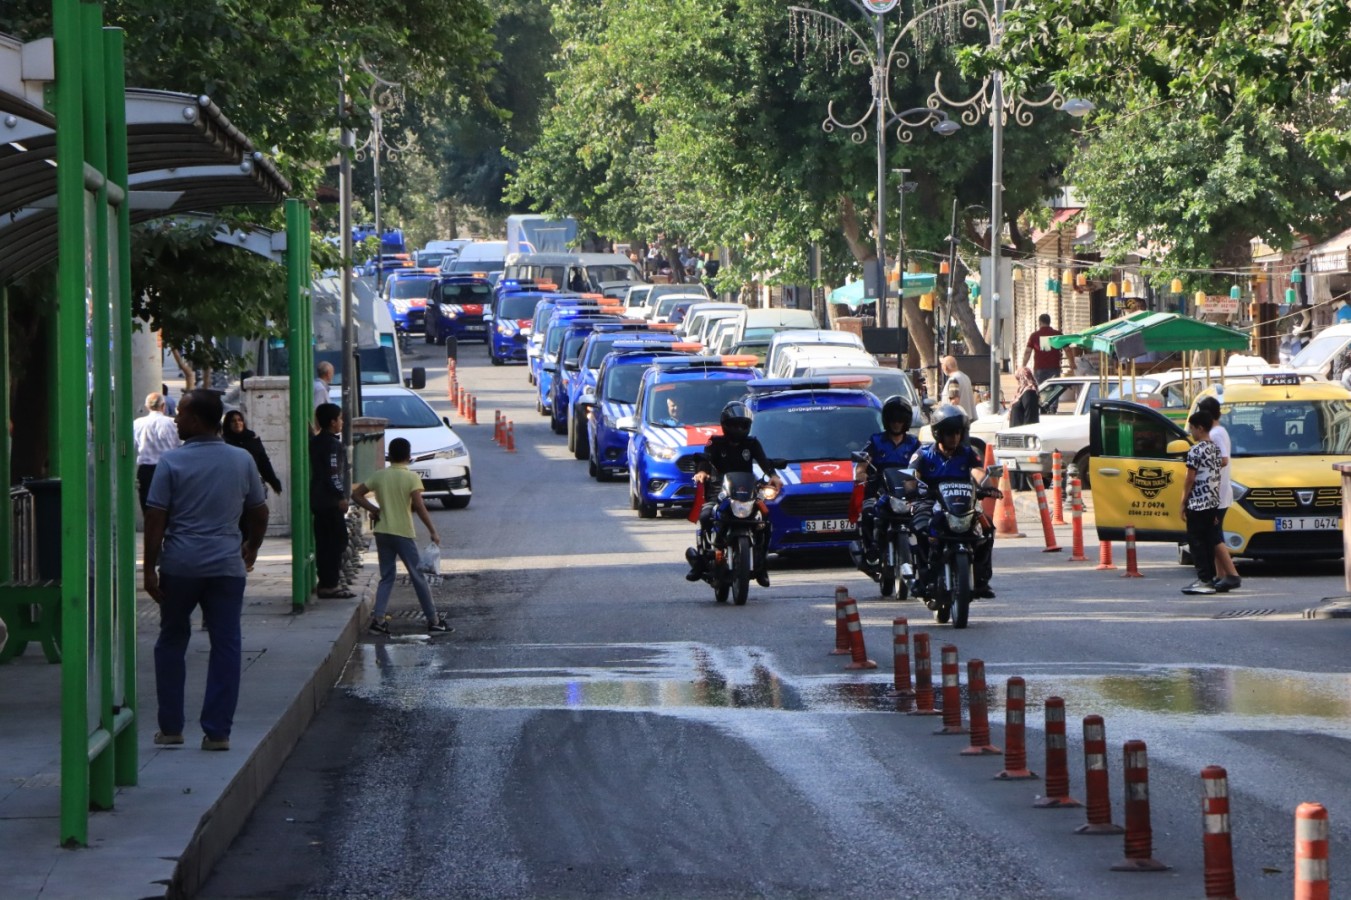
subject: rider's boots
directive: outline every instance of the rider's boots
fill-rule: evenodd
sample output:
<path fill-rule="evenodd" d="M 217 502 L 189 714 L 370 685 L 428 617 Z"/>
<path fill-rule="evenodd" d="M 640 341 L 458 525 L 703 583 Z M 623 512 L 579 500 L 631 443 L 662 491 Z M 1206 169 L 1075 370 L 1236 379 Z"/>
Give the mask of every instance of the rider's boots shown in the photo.
<path fill-rule="evenodd" d="M 694 582 L 700 580 L 705 569 L 705 558 L 698 548 L 690 547 L 686 551 L 686 558 L 690 568 L 685 577 L 687 581 Z"/>

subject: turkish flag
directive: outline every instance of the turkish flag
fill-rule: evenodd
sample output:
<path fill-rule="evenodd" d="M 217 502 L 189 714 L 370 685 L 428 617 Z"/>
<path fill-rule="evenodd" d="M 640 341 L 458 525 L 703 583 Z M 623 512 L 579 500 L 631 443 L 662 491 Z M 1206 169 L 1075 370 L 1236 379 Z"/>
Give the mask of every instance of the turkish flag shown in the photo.
<path fill-rule="evenodd" d="M 805 484 L 835 482 L 852 480 L 854 472 L 852 461 L 841 461 L 839 462 L 805 462 L 801 464 L 801 482 Z"/>
<path fill-rule="evenodd" d="M 861 515 L 864 501 L 865 487 L 865 483 L 861 482 L 856 482 L 852 491 L 847 515 L 848 521 L 852 524 L 857 524 Z"/>
<path fill-rule="evenodd" d="M 692 507 L 687 517 L 691 523 L 698 523 L 701 511 L 705 501 L 705 481 L 699 481 L 696 485 L 696 491 Z"/>
<path fill-rule="evenodd" d="M 465 314 L 472 315 L 482 315 L 484 308 L 483 304 L 463 304 L 462 308 Z"/>
<path fill-rule="evenodd" d="M 686 446 L 704 446 L 710 438 L 721 435 L 722 430 L 720 425 L 710 425 L 708 426 L 685 426 Z"/>

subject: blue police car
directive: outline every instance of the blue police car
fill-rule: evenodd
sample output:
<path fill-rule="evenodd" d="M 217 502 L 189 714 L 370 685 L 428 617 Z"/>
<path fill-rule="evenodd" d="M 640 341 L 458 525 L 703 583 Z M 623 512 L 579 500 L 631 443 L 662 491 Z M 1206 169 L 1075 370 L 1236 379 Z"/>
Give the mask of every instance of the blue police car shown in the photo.
<path fill-rule="evenodd" d="M 577 404 L 586 414 L 586 428 L 581 437 L 588 449 L 589 473 L 599 481 L 608 481 L 613 476 L 627 475 L 629 432 L 619 429 L 620 420 L 633 416 L 640 386 L 648 369 L 656 362 L 693 357 L 700 345 L 660 340 L 625 340 L 616 341 L 600 367 L 593 390 L 580 396 Z"/>
<path fill-rule="evenodd" d="M 676 337 L 669 332 L 653 332 L 646 323 L 626 320 L 597 327 L 584 341 L 568 382 L 566 426 L 569 450 L 577 460 L 589 459 L 589 444 L 587 438 L 587 410 L 580 398 L 595 392 L 600 366 L 617 342 L 638 340 L 656 342 L 666 345 L 675 343 Z"/>
<path fill-rule="evenodd" d="M 533 287 L 525 289 L 513 285 L 502 291 L 503 283 L 499 283 L 497 294 L 493 301 L 488 348 L 491 364 L 501 365 L 508 361 L 527 361 L 527 346 L 532 329 L 537 305 L 543 301 L 556 298 L 557 293 Z"/>
<path fill-rule="evenodd" d="M 553 416 L 553 403 L 557 392 L 555 384 L 565 372 L 561 364 L 565 348 L 565 340 L 570 337 L 575 340 L 573 349 L 574 357 L 582 339 L 593 330 L 596 324 L 619 321 L 616 316 L 598 314 L 593 308 L 560 305 L 554 308 L 540 353 L 540 366 L 536 381 L 537 397 L 537 410 L 542 415 L 550 416 L 554 433 L 563 433 Z"/>
<path fill-rule="evenodd" d="M 381 295 L 385 301 L 396 329 L 404 334 L 423 332 L 425 324 L 425 311 L 429 296 L 438 279 L 437 275 L 416 270 L 406 270 L 388 274 Z"/>
<path fill-rule="evenodd" d="M 709 356 L 658 360 L 643 377 L 635 403 L 635 413 L 616 422 L 617 428 L 630 434 L 627 453 L 630 501 L 640 518 L 654 518 L 659 508 L 688 508 L 694 500 L 694 456 L 702 451 L 709 438 L 721 433 L 720 414 L 727 402 L 744 398 L 748 384 L 759 376 L 754 356 L 724 357 Z"/>
<path fill-rule="evenodd" d="M 595 302 L 570 293 L 566 294 L 561 293 L 540 300 L 536 306 L 529 338 L 526 343 L 527 349 L 528 379 L 531 384 L 537 385 L 542 371 L 548 330 L 556 315 L 571 316 L 586 314 L 600 314 L 600 307 Z"/>
<path fill-rule="evenodd" d="M 881 401 L 865 387 L 872 381 L 865 377 L 838 376 L 766 379 L 750 382 L 748 404 L 753 414 L 752 432 L 771 457 L 788 459 L 789 464 L 779 473 L 785 485 L 779 495 L 767 503 L 771 525 L 769 552 L 781 554 L 801 550 L 847 549 L 855 533 L 847 515 L 853 488 L 854 465 L 849 454 L 865 447 L 870 436 L 882 429 Z"/>
<path fill-rule="evenodd" d="M 425 336 L 427 343 L 443 344 L 452 337 L 458 342 L 469 340 L 488 340 L 485 312 L 492 298 L 492 285 L 484 275 L 440 275 L 427 300 Z"/>

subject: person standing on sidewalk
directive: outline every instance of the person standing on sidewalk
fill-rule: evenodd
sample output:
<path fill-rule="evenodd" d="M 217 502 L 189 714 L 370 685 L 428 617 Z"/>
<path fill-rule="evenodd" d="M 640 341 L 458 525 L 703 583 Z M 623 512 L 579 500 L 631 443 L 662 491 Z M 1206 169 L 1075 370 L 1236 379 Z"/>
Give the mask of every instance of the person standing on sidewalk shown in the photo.
<path fill-rule="evenodd" d="M 402 561 L 426 619 L 429 633 L 441 633 L 454 631 L 436 611 L 426 579 L 418 568 L 419 561 L 413 517 L 414 512 L 425 526 L 433 543 L 440 545 L 439 535 L 432 521 L 422 496 L 424 488 L 420 477 L 408 468 L 411 455 L 411 444 L 405 438 L 395 438 L 388 444 L 389 466 L 373 473 L 366 481 L 353 487 L 352 501 L 370 513 L 375 523 L 373 529 L 377 551 L 380 577 L 369 629 L 373 633 L 390 634 L 385 616 L 396 577 L 396 561 Z M 366 498 L 373 493 L 378 505 Z"/>
<path fill-rule="evenodd" d="M 960 371 L 957 360 L 953 355 L 942 358 L 941 364 L 945 382 L 943 393 L 943 397 L 949 397 L 954 387 L 957 391 L 957 401 L 947 401 L 955 403 L 966 415 L 969 421 L 975 420 L 976 412 L 973 386 L 969 376 Z"/>
<path fill-rule="evenodd" d="M 1197 409 L 1208 414 L 1214 422 L 1210 432 L 1210 440 L 1215 443 L 1220 452 L 1222 465 L 1219 486 L 1219 496 L 1217 512 L 1219 533 L 1221 538 L 1214 548 L 1214 558 L 1216 574 L 1213 585 L 1221 593 L 1240 587 L 1242 582 L 1223 538 L 1223 523 L 1228 510 L 1233 502 L 1230 464 L 1232 452 L 1231 440 L 1226 429 L 1220 424 L 1221 410 L 1220 403 L 1215 397 L 1207 396 L 1198 401 Z"/>
<path fill-rule="evenodd" d="M 310 438 L 311 494 L 310 502 L 314 529 L 316 567 L 318 579 L 317 596 L 324 599 L 351 598 L 356 595 L 342 588 L 340 582 L 342 554 L 349 538 L 345 516 L 349 505 L 344 488 L 344 479 L 347 466 L 346 453 L 340 437 L 343 427 L 342 409 L 335 404 L 323 403 L 316 410 L 318 433 Z"/>
<path fill-rule="evenodd" d="M 1217 593 L 1213 583 L 1215 579 L 1215 547 L 1222 542 L 1218 516 L 1220 473 L 1222 468 L 1220 450 L 1210 438 L 1213 421 L 1208 413 L 1199 410 L 1192 413 L 1188 420 L 1188 429 L 1195 442 L 1186 455 L 1187 474 L 1184 489 L 1184 514 L 1190 551 L 1197 571 L 1197 580 L 1182 590 L 1184 594 L 1207 595 Z"/>
<path fill-rule="evenodd" d="M 1030 334 L 1025 346 L 1021 366 L 1026 368 L 1030 358 L 1033 362 L 1032 369 L 1037 384 L 1042 385 L 1048 380 L 1061 375 L 1063 350 L 1052 348 L 1042 350 L 1042 339 L 1062 335 L 1061 331 L 1051 326 L 1051 318 L 1049 314 L 1041 314 L 1038 319 L 1039 328 Z"/>
<path fill-rule="evenodd" d="M 147 507 L 147 498 L 158 462 L 166 452 L 180 446 L 179 432 L 175 425 L 174 419 L 165 414 L 166 401 L 163 394 L 152 392 L 145 397 L 145 404 L 148 414 L 133 421 L 133 440 L 136 452 L 138 496 L 143 515 Z"/>
<path fill-rule="evenodd" d="M 216 393 L 197 389 L 183 396 L 176 421 L 184 445 L 166 453 L 158 463 L 147 501 L 144 540 L 144 590 L 160 607 L 161 625 L 154 651 L 159 731 L 153 739 L 158 746 L 183 744 L 186 652 L 191 635 L 190 613 L 200 605 L 210 644 L 206 688 L 199 721 L 204 733 L 202 750 L 228 751 L 241 674 L 241 612 L 247 572 L 253 567 L 266 530 L 268 514 L 263 487 L 251 455 L 224 442 L 219 433 L 223 404 Z M 246 516 L 249 530 L 241 546 L 239 523 L 241 516 Z"/>
<path fill-rule="evenodd" d="M 316 365 L 316 374 L 313 384 L 313 402 L 316 413 L 320 406 L 330 403 L 330 391 L 335 372 L 333 365 L 326 361 L 322 361 Z"/>

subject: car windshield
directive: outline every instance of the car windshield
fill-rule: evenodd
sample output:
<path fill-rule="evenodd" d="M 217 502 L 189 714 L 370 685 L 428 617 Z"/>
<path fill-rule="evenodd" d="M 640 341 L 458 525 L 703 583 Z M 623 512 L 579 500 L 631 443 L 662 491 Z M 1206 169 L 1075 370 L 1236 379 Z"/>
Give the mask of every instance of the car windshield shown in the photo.
<path fill-rule="evenodd" d="M 453 273 L 471 273 L 475 272 L 494 273 L 501 273 L 504 268 L 504 260 L 474 259 L 467 260 L 457 259 L 448 270 Z"/>
<path fill-rule="evenodd" d="M 636 307 L 641 306 L 645 306 L 651 289 L 644 286 L 644 288 L 634 288 L 630 290 L 627 300 L 628 305 Z"/>
<path fill-rule="evenodd" d="M 1296 368 L 1320 368 L 1326 364 L 1328 360 L 1346 344 L 1347 340 L 1345 336 L 1323 335 L 1316 338 L 1301 350 L 1291 361 L 1291 365 Z"/>
<path fill-rule="evenodd" d="M 1227 404 L 1222 408 L 1221 423 L 1229 432 L 1234 457 L 1271 456 L 1331 455 L 1340 456 L 1351 455 L 1351 400 L 1320 400 L 1310 401 L 1291 400 L 1283 401 L 1236 403 Z"/>
<path fill-rule="evenodd" d="M 417 255 L 416 261 L 418 266 L 424 268 L 439 267 L 444 260 L 447 254 L 443 252 L 422 252 Z"/>
<path fill-rule="evenodd" d="M 604 399 L 609 401 L 634 404 L 643 377 L 649 366 L 637 364 L 625 364 L 627 365 L 612 366 L 606 371 L 604 389 Z"/>
<path fill-rule="evenodd" d="M 754 340 L 769 339 L 777 332 L 782 329 L 772 326 L 767 327 L 747 328 L 744 331 L 742 336 L 743 340 Z"/>
<path fill-rule="evenodd" d="M 560 286 L 566 283 L 568 266 L 560 264 L 558 265 L 518 265 L 512 266 L 507 276 L 522 279 L 533 279 L 538 282 L 540 281 L 549 282 Z"/>
<path fill-rule="evenodd" d="M 677 294 L 699 294 L 707 301 L 707 295 L 700 286 L 685 284 L 672 284 L 668 285 L 656 285 L 651 288 L 649 299 L 654 301 L 666 295 Z"/>
<path fill-rule="evenodd" d="M 880 409 L 869 406 L 840 407 L 804 405 L 758 411 L 754 416 L 751 433 L 759 439 L 768 455 L 798 460 L 847 459 L 850 453 L 862 449 L 872 435 L 882 429 Z"/>
<path fill-rule="evenodd" d="M 530 319 L 534 314 L 536 306 L 539 301 L 539 297 L 528 295 L 506 295 L 499 300 L 497 318 L 516 320 Z"/>
<path fill-rule="evenodd" d="M 392 280 L 389 285 L 389 296 L 393 299 L 426 299 L 436 279 L 428 278 L 402 278 Z"/>
<path fill-rule="evenodd" d="M 490 302 L 492 289 L 488 284 L 442 284 L 442 302 L 450 304 L 484 304 Z"/>
<path fill-rule="evenodd" d="M 566 330 L 566 323 L 559 322 L 550 325 L 546 338 L 545 345 L 546 352 L 550 354 L 556 354 L 559 350 L 562 344 L 564 334 Z"/>
<path fill-rule="evenodd" d="M 563 359 L 567 362 L 576 362 L 579 357 L 581 348 L 590 332 L 585 332 L 580 334 L 574 333 L 569 335 L 563 346 Z"/>
<path fill-rule="evenodd" d="M 830 376 L 867 377 L 871 381 L 867 384 L 860 384 L 859 387 L 867 390 L 882 401 L 893 396 L 900 396 L 914 408 L 919 406 L 920 402 L 917 392 L 909 376 L 900 370 L 850 369 L 852 368 L 833 366 L 826 367 L 813 367 L 806 373 L 811 376 Z"/>
<path fill-rule="evenodd" d="M 673 309 L 679 304 L 683 302 L 688 306 L 697 301 L 682 297 L 679 295 L 670 295 L 659 300 L 656 309 L 657 316 L 669 316 Z"/>
<path fill-rule="evenodd" d="M 389 428 L 428 428 L 444 425 L 428 404 L 416 395 L 399 394 L 387 396 L 362 396 L 362 416 L 387 419 Z"/>
<path fill-rule="evenodd" d="M 633 282 L 643 280 L 637 268 L 632 265 L 607 264 L 601 265 L 587 264 L 586 269 L 592 280 L 598 283 L 621 282 Z"/>
<path fill-rule="evenodd" d="M 633 340 L 635 336 L 631 333 L 615 332 L 602 334 L 592 334 L 590 342 L 587 346 L 586 355 L 581 361 L 584 368 L 598 368 L 605 356 L 609 353 L 616 342 L 623 340 Z"/>
<path fill-rule="evenodd" d="M 360 347 L 358 354 L 360 369 L 360 383 L 374 385 L 402 384 L 397 369 L 397 360 L 393 347 Z M 340 385 L 342 381 L 342 352 L 333 350 L 316 350 L 314 356 L 316 364 L 327 360 L 334 368 L 333 386 Z"/>
<path fill-rule="evenodd" d="M 669 426 L 705 426 L 719 423 L 722 410 L 728 402 L 745 398 L 747 382 L 742 379 L 718 378 L 674 382 L 652 386 L 648 394 L 646 418 L 647 423 Z"/>

